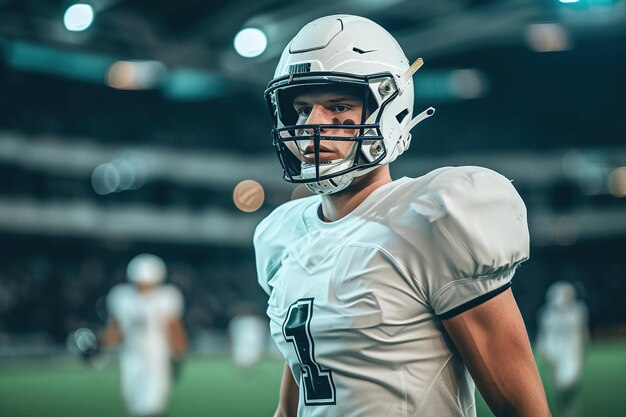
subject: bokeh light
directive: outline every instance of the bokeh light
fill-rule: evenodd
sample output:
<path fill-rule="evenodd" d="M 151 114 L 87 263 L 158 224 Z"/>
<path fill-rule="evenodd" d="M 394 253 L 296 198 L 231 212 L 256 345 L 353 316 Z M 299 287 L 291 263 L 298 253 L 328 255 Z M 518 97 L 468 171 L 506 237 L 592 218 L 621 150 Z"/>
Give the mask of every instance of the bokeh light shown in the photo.
<path fill-rule="evenodd" d="M 75 4 L 69 7 L 66 11 L 63 18 L 64 24 L 67 30 L 77 32 L 83 31 L 90 27 L 94 19 L 94 11 L 91 5 L 79 3 L 80 4 Z"/>
<path fill-rule="evenodd" d="M 245 212 L 253 212 L 257 210 L 262 206 L 265 197 L 263 187 L 257 181 L 251 180 L 244 180 L 237 184 L 233 193 L 233 200 L 237 208 Z"/>
<path fill-rule="evenodd" d="M 530 49 L 536 52 L 553 52 L 566 51 L 572 49 L 572 42 L 568 33 L 562 25 L 555 23 L 545 23 L 541 24 L 532 24 L 527 26 L 525 33 L 526 40 Z"/>
<path fill-rule="evenodd" d="M 127 90 L 142 90 L 151 89 L 157 87 L 164 78 L 167 72 L 165 65 L 158 61 L 117 61 L 108 68 L 105 81 L 107 85 L 113 88 Z"/>
<path fill-rule="evenodd" d="M 626 167 L 619 167 L 612 171 L 609 176 L 608 183 L 609 192 L 616 197 L 626 197 Z"/>
<path fill-rule="evenodd" d="M 235 36 L 234 43 L 234 47 L 238 54 L 244 57 L 249 58 L 257 57 L 263 53 L 267 46 L 267 38 L 264 32 L 256 28 L 244 28 Z"/>

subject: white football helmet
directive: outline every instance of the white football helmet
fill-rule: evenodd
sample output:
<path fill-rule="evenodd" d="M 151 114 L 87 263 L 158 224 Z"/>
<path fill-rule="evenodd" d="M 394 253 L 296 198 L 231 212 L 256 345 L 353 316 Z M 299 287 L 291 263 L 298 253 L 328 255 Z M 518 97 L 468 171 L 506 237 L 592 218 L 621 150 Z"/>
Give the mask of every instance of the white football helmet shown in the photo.
<path fill-rule="evenodd" d="M 548 289 L 546 293 L 546 300 L 548 304 L 558 307 L 566 307 L 570 305 L 576 301 L 577 295 L 576 289 L 572 283 L 565 281 L 557 281 L 551 285 Z"/>
<path fill-rule="evenodd" d="M 435 109 L 431 107 L 412 119 L 414 98 L 412 76 L 423 62 L 420 58 L 411 66 L 396 40 L 384 28 L 365 18 L 347 15 L 332 15 L 315 20 L 303 27 L 284 49 L 273 79 L 268 85 L 265 95 L 273 121 L 273 142 L 283 169 L 285 181 L 304 184 L 315 194 L 328 194 L 340 191 L 349 185 L 355 176 L 361 176 L 379 166 L 393 161 L 408 148 L 411 140 L 410 130 L 418 123 L 433 114 Z M 332 86 L 355 89 L 363 99 L 363 112 L 359 124 L 330 125 L 297 124 L 298 116 L 293 107 L 293 99 L 299 89 L 317 86 Z M 349 140 L 355 142 L 349 152 L 341 159 L 330 161 L 319 161 L 319 149 L 321 140 Z M 353 129 L 355 135 L 348 137 L 324 136 L 321 129 L 336 129 Z M 312 142 L 315 149 L 315 163 L 305 163 L 302 143 Z"/>
<path fill-rule="evenodd" d="M 133 258 L 129 263 L 127 267 L 127 275 L 130 282 L 138 284 L 158 284 L 164 281 L 167 273 L 166 265 L 160 257 L 150 254 L 140 254 Z"/>

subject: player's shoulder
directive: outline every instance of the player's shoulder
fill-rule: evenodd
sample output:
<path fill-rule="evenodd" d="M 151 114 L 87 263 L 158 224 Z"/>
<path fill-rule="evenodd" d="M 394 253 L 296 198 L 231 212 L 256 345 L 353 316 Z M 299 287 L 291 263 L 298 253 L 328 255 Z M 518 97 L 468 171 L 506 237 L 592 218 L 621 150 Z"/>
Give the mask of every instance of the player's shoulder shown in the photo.
<path fill-rule="evenodd" d="M 184 298 L 180 289 L 175 285 L 167 283 L 166 284 L 162 284 L 154 291 L 157 291 L 157 298 L 162 312 L 167 315 L 178 316 L 182 315 L 182 313 L 184 306 Z"/>
<path fill-rule="evenodd" d="M 133 285 L 129 283 L 120 283 L 113 286 L 108 293 L 108 297 L 113 299 L 130 297 L 134 295 L 136 291 Z"/>
<path fill-rule="evenodd" d="M 432 177 L 429 183 L 429 189 L 436 190 L 448 189 L 464 193 L 471 191 L 475 191 L 478 187 L 480 191 L 488 191 L 493 188 L 498 189 L 506 188 L 511 189 L 511 181 L 501 174 L 491 169 L 478 166 L 460 166 L 458 167 L 449 167 L 441 168 L 430 173 Z M 480 187 L 490 187 L 486 190 Z"/>
<path fill-rule="evenodd" d="M 254 246 L 256 258 L 258 280 L 262 288 L 269 294 L 269 288 L 267 284 L 276 271 L 285 252 L 298 237 L 306 233 L 303 217 L 304 210 L 311 205 L 320 201 L 320 196 L 312 196 L 287 202 L 278 207 L 262 221 L 257 227 L 254 234 Z"/>
<path fill-rule="evenodd" d="M 161 284 L 158 288 L 158 292 L 164 297 L 168 297 L 172 298 L 177 297 L 181 297 L 182 293 L 180 289 L 175 285 L 170 283 L 164 283 L 166 284 Z"/>
<path fill-rule="evenodd" d="M 511 270 L 529 257 L 529 235 L 525 205 L 509 179 L 488 168 L 469 166 L 446 169 L 437 174 L 430 183 L 427 201 L 436 205 L 436 215 L 430 218 L 435 245 L 443 253 L 442 257 L 447 265 L 454 265 L 454 272 L 462 276 L 495 276 Z"/>
<path fill-rule="evenodd" d="M 106 301 L 107 309 L 109 313 L 119 318 L 124 315 L 124 312 L 128 310 L 134 303 L 137 294 L 133 285 L 129 283 L 120 283 L 111 288 L 107 296 Z"/>
<path fill-rule="evenodd" d="M 457 167 L 443 167 L 432 171 L 420 177 L 406 180 L 399 195 L 403 197 L 411 210 L 426 217 L 433 222 L 448 214 L 460 215 L 463 207 L 480 206 L 484 207 L 497 206 L 502 202 L 507 203 L 503 206 L 518 211 L 525 216 L 525 208 L 522 201 L 510 180 L 501 174 L 488 168 L 476 166 L 459 166 Z"/>
<path fill-rule="evenodd" d="M 260 239 L 264 240 L 270 236 L 284 235 L 287 230 L 297 227 L 302 218 L 302 214 L 304 209 L 319 200 L 319 196 L 308 197 L 292 200 L 282 204 L 276 208 L 257 225 L 255 232 L 255 242 Z"/>
<path fill-rule="evenodd" d="M 503 187 L 509 188 L 512 182 L 501 174 L 489 168 L 477 166 L 449 166 L 436 169 L 420 177 L 413 179 L 409 182 L 410 186 L 419 188 L 421 193 L 426 193 L 452 191 L 463 193 L 473 190 L 476 186 Z"/>

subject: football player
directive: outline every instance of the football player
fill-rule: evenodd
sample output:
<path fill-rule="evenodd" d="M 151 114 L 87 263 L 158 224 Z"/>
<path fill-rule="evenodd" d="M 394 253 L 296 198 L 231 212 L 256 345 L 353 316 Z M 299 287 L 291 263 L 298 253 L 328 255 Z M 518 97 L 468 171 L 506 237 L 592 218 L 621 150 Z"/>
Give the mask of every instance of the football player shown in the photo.
<path fill-rule="evenodd" d="M 228 333 L 230 341 L 230 347 L 231 359 L 236 366 L 245 369 L 249 369 L 253 367 L 261 361 L 266 352 L 268 342 L 267 321 L 260 316 L 251 312 L 241 308 L 241 312 L 237 314 L 229 321 L 228 328 Z"/>
<path fill-rule="evenodd" d="M 184 305 L 182 294 L 176 286 L 162 283 L 167 273 L 165 264 L 159 257 L 149 254 L 141 254 L 131 260 L 127 268 L 128 283 L 118 284 L 110 290 L 106 300 L 107 308 L 110 319 L 105 329 L 98 334 L 98 341 L 102 347 L 112 347 L 120 345 L 120 356 L 121 392 L 128 410 L 134 416 L 161 416 L 165 414 L 170 390 L 172 377 L 178 372 L 187 346 L 186 334 L 181 321 Z"/>
<path fill-rule="evenodd" d="M 413 117 L 413 75 L 422 64 L 421 58 L 411 66 L 397 42 L 386 30 L 368 19 L 343 14 L 319 18 L 303 27 L 286 47 L 265 93 L 273 124 L 273 143 L 287 181 L 304 185 L 316 195 L 284 203 L 258 225 L 254 238 L 259 283 L 269 296 L 267 309 L 272 337 L 286 360 L 275 417 L 476 416 L 474 393 L 475 383 L 495 415 L 545 417 L 550 413 L 521 316 L 511 290 L 511 280 L 517 267 L 530 256 L 525 205 L 508 179 L 489 169 L 471 166 L 439 168 L 419 178 L 390 179 L 389 164 L 409 147 L 412 127 L 434 113 L 432 107 Z"/>
<path fill-rule="evenodd" d="M 545 360 L 549 366 L 552 382 L 556 391 L 560 415 L 564 417 L 576 417 L 582 415 L 582 407 L 579 388 L 583 365 L 585 348 L 589 341 L 588 310 L 585 304 L 577 298 L 576 289 L 572 284 L 566 281 L 557 281 L 551 285 L 546 294 L 546 302 L 540 311 L 538 317 L 537 351 Z"/>

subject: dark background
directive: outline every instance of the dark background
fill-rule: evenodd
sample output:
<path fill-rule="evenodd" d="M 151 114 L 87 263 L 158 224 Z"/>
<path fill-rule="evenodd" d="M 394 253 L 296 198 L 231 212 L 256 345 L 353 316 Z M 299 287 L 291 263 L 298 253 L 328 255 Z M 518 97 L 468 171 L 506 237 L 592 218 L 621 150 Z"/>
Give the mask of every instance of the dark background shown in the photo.
<path fill-rule="evenodd" d="M 115 284 L 124 280 L 126 263 L 139 252 L 153 252 L 167 261 L 171 281 L 181 286 L 187 301 L 185 320 L 192 336 L 206 330 L 224 330 L 231 315 L 243 305 L 262 314 L 266 298 L 257 285 L 251 239 L 255 225 L 275 207 L 291 198 L 292 185 L 282 182 L 279 165 L 272 149 L 263 91 L 288 40 L 309 20 L 333 13 L 359 14 L 375 20 L 394 34 L 411 60 L 421 56 L 427 64 L 416 75 L 416 111 L 433 104 L 437 115 L 415 128 L 412 146 L 392 167 L 393 176 L 419 176 L 440 165 L 485 165 L 511 178 L 528 206 L 533 256 L 517 273 L 513 288 L 531 335 L 547 287 L 556 280 L 572 280 L 589 306 L 593 337 L 604 338 L 626 334 L 626 263 L 624 256 L 626 237 L 626 118 L 626 6 L 624 1 L 588 0 L 569 5 L 547 0 L 480 1 L 448 0 L 426 1 L 195 1 L 120 0 L 93 1 L 97 19 L 85 32 L 71 33 L 63 29 L 62 18 L 69 1 L 0 0 L 0 342 L 2 354 L 11 357 L 25 345 L 43 347 L 30 353 L 52 352 L 78 326 L 103 326 L 102 296 Z M 161 62 L 163 71 L 158 82 L 149 88 L 124 90 L 108 87 L 104 77 L 117 60 Z M 100 195 L 91 184 L 94 170 L 103 164 L 121 165 L 129 160 L 136 177 L 144 177 L 134 188 Z M 266 202 L 256 213 L 241 213 L 232 202 L 233 187 L 244 178 L 258 180 L 265 188 Z M 258 58 L 240 58 L 233 49 L 233 37 L 243 27 L 257 27 L 267 32 L 269 48 Z M 540 24 L 552 24 L 566 41 L 562 51 L 538 52 L 530 40 Z M 456 70 L 469 70 L 470 79 L 460 77 L 461 88 L 478 79 L 480 91 L 465 100 L 449 86 Z"/>

